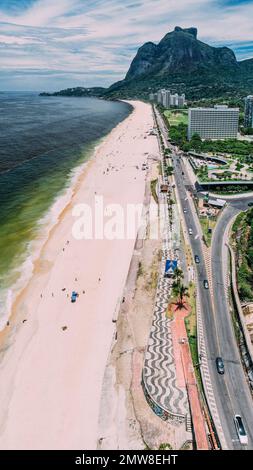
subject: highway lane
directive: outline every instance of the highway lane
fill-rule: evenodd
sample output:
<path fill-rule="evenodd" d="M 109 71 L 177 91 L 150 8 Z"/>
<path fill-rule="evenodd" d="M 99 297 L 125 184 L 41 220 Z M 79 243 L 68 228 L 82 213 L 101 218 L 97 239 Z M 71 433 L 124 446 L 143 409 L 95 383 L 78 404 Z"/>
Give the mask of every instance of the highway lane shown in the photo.
<path fill-rule="evenodd" d="M 208 278 L 202 248 L 202 243 L 198 233 L 198 229 L 195 223 L 190 203 L 186 202 L 187 194 L 185 187 L 185 182 L 187 186 L 188 181 L 183 181 L 182 169 L 181 162 L 173 156 L 175 183 L 176 181 L 181 207 L 188 209 L 184 216 L 187 229 L 192 228 L 193 233 L 189 238 L 193 254 L 199 256 L 200 260 L 200 264 L 196 265 L 197 279 L 200 297 L 200 303 L 202 314 L 204 327 L 205 341 L 210 375 L 213 387 L 214 394 L 223 430 L 227 444 L 229 449 L 237 449 L 241 447 L 236 441 L 237 438 L 233 421 L 233 409 L 229 397 L 229 393 L 224 380 L 224 376 L 220 376 L 217 372 L 215 360 L 220 354 L 218 335 L 218 327 L 213 308 L 211 296 L 209 290 L 204 289 L 203 281 Z"/>
<path fill-rule="evenodd" d="M 212 263 L 214 302 L 214 309 L 209 292 L 203 292 L 203 272 L 198 270 L 199 266 L 197 267 L 201 306 L 206 333 L 205 337 L 208 353 L 208 359 L 211 378 L 217 405 L 225 437 L 229 448 L 234 449 L 242 448 L 238 440 L 233 420 L 235 414 L 241 414 L 246 427 L 249 441 L 247 449 L 253 449 L 253 437 L 252 433 L 253 417 L 253 404 L 246 378 L 243 369 L 237 344 L 235 339 L 229 307 L 227 303 L 223 274 L 224 252 L 226 248 L 223 243 L 223 239 L 227 225 L 236 214 L 248 208 L 248 202 L 253 199 L 249 195 L 249 198 L 237 201 L 232 201 L 225 210 L 214 233 L 212 247 Z M 187 172 L 178 159 L 178 165 L 173 157 L 177 184 L 183 192 L 183 185 L 189 186 L 191 182 L 187 181 Z M 223 357 L 226 370 L 224 376 L 217 374 L 215 360 L 217 356 Z M 194 223 L 193 235 L 191 239 L 191 245 L 194 253 L 198 249 L 202 252 L 201 243 L 197 246 L 194 236 L 196 228 Z M 190 218 L 184 214 L 188 228 L 193 226 L 193 214 L 189 212 Z M 183 180 L 182 170 L 185 175 Z M 185 205 L 184 196 L 182 201 Z M 204 276 L 207 276 L 205 271 Z"/>
<path fill-rule="evenodd" d="M 180 159 L 173 154 L 172 157 L 175 170 L 174 174 L 182 209 L 187 208 L 184 218 L 188 229 L 192 227 L 193 235 L 189 236 L 193 253 L 198 255 L 200 259 L 200 264 L 196 266 L 197 273 L 201 307 L 203 314 L 204 327 L 210 374 L 215 398 L 227 444 L 230 449 L 242 449 L 238 439 L 233 420 L 235 413 L 241 414 L 247 430 L 249 442 L 247 449 L 253 449 L 253 437 L 252 433 L 253 423 L 253 404 L 241 362 L 238 348 L 236 342 L 229 310 L 226 299 L 222 263 L 224 257 L 222 252 L 223 246 L 222 242 L 226 226 L 234 215 L 248 207 L 248 202 L 252 200 L 252 196 L 242 200 L 229 202 L 228 208 L 226 208 L 214 234 L 212 257 L 214 304 L 214 309 L 209 290 L 204 290 L 203 281 L 207 276 L 201 241 L 198 235 L 198 230 L 194 221 L 194 215 L 187 199 L 188 195 L 185 188 L 191 186 L 187 178 L 187 174 Z M 224 357 L 226 370 L 225 375 L 221 376 L 217 372 L 215 360 L 218 355 Z M 158 122 L 167 142 L 167 129 L 158 114 Z"/>
<path fill-rule="evenodd" d="M 227 256 L 227 249 L 224 245 L 225 241 L 224 237 L 226 228 L 236 214 L 248 208 L 248 201 L 253 199 L 235 201 L 228 204 L 218 222 L 213 235 L 212 252 L 212 263 L 214 300 L 214 304 L 216 315 L 218 338 L 219 354 L 223 357 L 226 371 L 224 377 L 226 381 L 230 396 L 229 398 L 233 414 L 240 414 L 243 419 L 248 436 L 249 442 L 248 449 L 253 449 L 253 403 L 246 377 L 243 368 L 238 347 L 236 341 L 228 302 L 227 302 L 224 279 L 224 252 Z"/>

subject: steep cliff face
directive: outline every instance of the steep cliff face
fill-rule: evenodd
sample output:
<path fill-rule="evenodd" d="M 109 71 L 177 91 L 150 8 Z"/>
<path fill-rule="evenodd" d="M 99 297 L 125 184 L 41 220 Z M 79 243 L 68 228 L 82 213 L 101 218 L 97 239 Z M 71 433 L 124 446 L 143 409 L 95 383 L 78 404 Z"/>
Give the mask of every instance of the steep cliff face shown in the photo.
<path fill-rule="evenodd" d="M 238 68 L 238 65 L 233 51 L 225 47 L 218 48 L 212 47 L 202 42 L 197 39 L 197 29 L 193 28 L 183 29 L 177 26 L 174 31 L 169 33 L 156 45 L 151 42 L 144 44 L 138 51 L 124 80 L 131 80 L 142 75 L 157 75 L 161 76 L 169 73 L 173 74 L 186 71 L 191 72 L 200 68 L 216 68 L 222 66 Z"/>

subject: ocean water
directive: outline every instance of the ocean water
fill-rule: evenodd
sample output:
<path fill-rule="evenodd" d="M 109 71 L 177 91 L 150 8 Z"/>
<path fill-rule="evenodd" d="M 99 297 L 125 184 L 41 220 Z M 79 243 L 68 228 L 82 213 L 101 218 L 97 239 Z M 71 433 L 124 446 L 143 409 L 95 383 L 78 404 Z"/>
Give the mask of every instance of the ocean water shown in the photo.
<path fill-rule="evenodd" d="M 60 212 L 71 197 L 74 182 L 101 139 L 130 114 L 131 108 L 128 104 L 120 102 L 112 102 L 89 98 L 40 97 L 34 93 L 0 93 L 0 330 L 4 326 L 11 310 L 11 306 L 16 294 L 25 284 L 31 275 L 33 267 L 33 260 Z"/>

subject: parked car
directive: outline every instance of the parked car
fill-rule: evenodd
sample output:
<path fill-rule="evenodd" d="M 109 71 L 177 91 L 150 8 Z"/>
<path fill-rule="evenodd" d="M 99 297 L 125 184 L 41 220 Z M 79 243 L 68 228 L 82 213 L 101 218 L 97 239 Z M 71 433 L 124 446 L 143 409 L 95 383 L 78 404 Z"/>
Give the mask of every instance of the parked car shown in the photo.
<path fill-rule="evenodd" d="M 195 263 L 198 264 L 200 263 L 200 259 L 198 255 L 195 255 Z"/>
<path fill-rule="evenodd" d="M 240 443 L 243 445 L 247 445 L 248 443 L 248 439 L 247 435 L 242 419 L 240 415 L 235 415 L 234 420 L 236 429 L 239 439 Z"/>
<path fill-rule="evenodd" d="M 225 373 L 225 369 L 223 359 L 221 357 L 217 357 L 216 360 L 216 365 L 218 373 L 222 375 Z"/>
<path fill-rule="evenodd" d="M 209 289 L 209 285 L 208 280 L 204 280 L 203 283 L 205 289 Z"/>
<path fill-rule="evenodd" d="M 193 232 L 192 227 L 191 229 L 190 227 L 188 231 L 190 236 L 191 234 L 192 236 Z"/>
<path fill-rule="evenodd" d="M 252 201 L 248 203 L 248 206 L 251 207 L 253 206 L 253 201 Z"/>

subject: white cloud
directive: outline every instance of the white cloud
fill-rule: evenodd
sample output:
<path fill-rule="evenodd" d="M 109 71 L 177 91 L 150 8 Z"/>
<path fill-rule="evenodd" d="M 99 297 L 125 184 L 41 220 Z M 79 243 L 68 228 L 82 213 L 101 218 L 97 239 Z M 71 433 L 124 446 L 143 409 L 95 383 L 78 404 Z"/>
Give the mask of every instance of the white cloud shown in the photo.
<path fill-rule="evenodd" d="M 235 44 L 241 57 L 250 56 L 250 48 L 245 52 L 242 47 L 244 41 L 251 42 L 253 51 L 253 2 L 234 6 L 226 6 L 215 0 L 123 0 L 45 0 L 37 0 L 30 8 L 10 14 L 1 12 L 0 57 L 2 67 L 11 70 L 19 68 L 21 73 L 28 69 L 47 70 L 73 73 L 73 78 L 85 74 L 90 74 L 90 86 L 97 74 L 104 72 L 104 77 L 108 77 L 106 83 L 123 77 L 138 47 L 147 41 L 158 41 L 177 25 L 184 27 L 194 26 L 198 27 L 200 39 L 218 45 Z M 113 71 L 114 77 L 110 77 Z"/>

